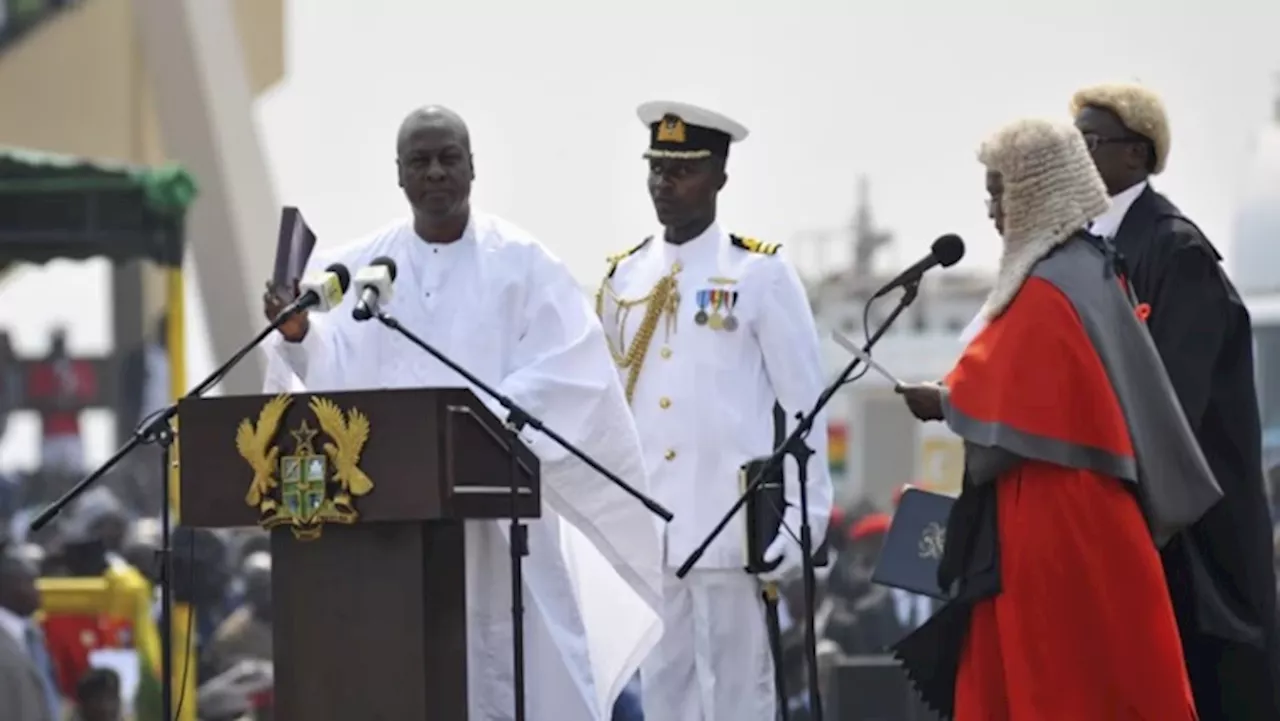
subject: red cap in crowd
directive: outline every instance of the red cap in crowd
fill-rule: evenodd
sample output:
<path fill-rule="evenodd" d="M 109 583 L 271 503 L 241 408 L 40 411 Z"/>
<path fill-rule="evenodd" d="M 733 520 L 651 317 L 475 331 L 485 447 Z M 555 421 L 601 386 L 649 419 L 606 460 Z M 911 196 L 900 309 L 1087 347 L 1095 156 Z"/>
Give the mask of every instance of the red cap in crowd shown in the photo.
<path fill-rule="evenodd" d="M 884 513 L 871 513 L 854 523 L 849 532 L 849 540 L 858 541 L 872 536 L 886 534 L 891 524 L 891 515 Z"/>

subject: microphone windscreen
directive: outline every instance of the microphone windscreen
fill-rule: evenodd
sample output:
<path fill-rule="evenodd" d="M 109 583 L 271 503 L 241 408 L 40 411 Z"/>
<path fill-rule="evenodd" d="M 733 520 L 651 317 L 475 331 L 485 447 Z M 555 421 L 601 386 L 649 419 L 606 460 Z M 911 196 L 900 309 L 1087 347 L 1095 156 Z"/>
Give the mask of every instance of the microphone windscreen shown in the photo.
<path fill-rule="evenodd" d="M 392 258 L 385 256 L 381 256 L 374 259 L 369 265 L 374 266 L 380 265 L 386 267 L 391 280 L 395 281 L 397 274 L 397 267 L 395 262 Z"/>
<path fill-rule="evenodd" d="M 931 252 L 942 267 L 949 267 L 960 261 L 965 252 L 965 246 L 963 240 L 956 234 L 947 234 L 936 239 L 931 246 Z"/>
<path fill-rule="evenodd" d="M 326 272 L 332 273 L 337 277 L 341 291 L 345 294 L 350 285 L 351 277 L 349 269 L 344 265 L 340 263 L 335 263 L 330 265 L 326 268 Z"/>

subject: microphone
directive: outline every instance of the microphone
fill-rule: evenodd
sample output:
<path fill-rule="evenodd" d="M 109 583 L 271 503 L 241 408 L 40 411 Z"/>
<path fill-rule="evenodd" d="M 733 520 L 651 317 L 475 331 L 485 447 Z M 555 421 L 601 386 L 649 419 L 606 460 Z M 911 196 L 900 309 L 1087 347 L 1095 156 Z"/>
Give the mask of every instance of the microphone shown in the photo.
<path fill-rule="evenodd" d="M 303 279 L 299 285 L 300 295 L 284 312 L 289 315 L 313 309 L 319 312 L 326 312 L 341 304 L 343 298 L 350 285 L 351 277 L 349 270 L 340 263 L 334 263 L 327 267 L 324 272 L 312 274 Z"/>
<path fill-rule="evenodd" d="M 387 256 L 380 256 L 372 261 L 369 265 L 358 271 L 355 277 L 356 290 L 359 294 L 359 299 L 353 312 L 353 319 L 364 322 L 375 315 L 379 304 L 391 301 L 392 289 L 397 271 L 395 261 Z"/>
<path fill-rule="evenodd" d="M 936 266 L 949 267 L 960 261 L 965 252 L 964 241 L 957 235 L 951 233 L 940 237 L 933 242 L 930 253 L 901 273 L 889 283 L 881 288 L 872 296 L 872 300 L 880 298 L 895 289 L 918 282 L 924 273 Z"/>

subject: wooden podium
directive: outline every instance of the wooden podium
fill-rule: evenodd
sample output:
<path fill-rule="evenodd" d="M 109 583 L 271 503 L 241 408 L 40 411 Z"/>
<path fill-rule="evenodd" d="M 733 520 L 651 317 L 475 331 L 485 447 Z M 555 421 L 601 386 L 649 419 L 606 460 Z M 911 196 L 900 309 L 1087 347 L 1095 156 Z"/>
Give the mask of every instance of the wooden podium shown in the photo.
<path fill-rule="evenodd" d="M 276 718 L 315 721 L 389 720 L 402 721 L 464 721 L 467 717 L 465 519 L 504 519 L 510 516 L 511 457 L 505 425 L 467 389 L 411 389 L 183 400 L 179 406 L 182 452 L 180 508 L 183 524 L 204 527 L 270 526 L 272 531 Z M 523 443 L 516 446 L 519 473 L 518 512 L 523 519 L 540 516 L 539 466 L 536 457 Z"/>

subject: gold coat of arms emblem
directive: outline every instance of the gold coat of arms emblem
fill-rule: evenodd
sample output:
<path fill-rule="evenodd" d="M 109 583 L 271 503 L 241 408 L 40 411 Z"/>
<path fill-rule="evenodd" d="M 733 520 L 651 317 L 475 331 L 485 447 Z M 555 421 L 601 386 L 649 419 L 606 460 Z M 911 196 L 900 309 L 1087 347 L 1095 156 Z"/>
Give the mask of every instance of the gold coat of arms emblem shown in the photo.
<path fill-rule="evenodd" d="M 245 503 L 260 512 L 259 524 L 266 530 L 288 525 L 298 540 L 319 539 L 324 525 L 330 523 L 352 524 L 359 518 L 354 499 L 370 493 L 375 485 L 358 465 L 371 430 L 367 416 L 354 407 L 345 412 L 334 401 L 318 396 L 311 397 L 308 407 L 318 427 L 313 427 L 306 417 L 289 434 L 293 441 L 291 453 L 276 443 L 283 420 L 294 400 L 291 395 L 279 395 L 266 402 L 259 413 L 256 423 L 248 417 L 240 422 L 236 436 L 236 448 L 252 470 L 252 479 L 245 497 Z"/>

